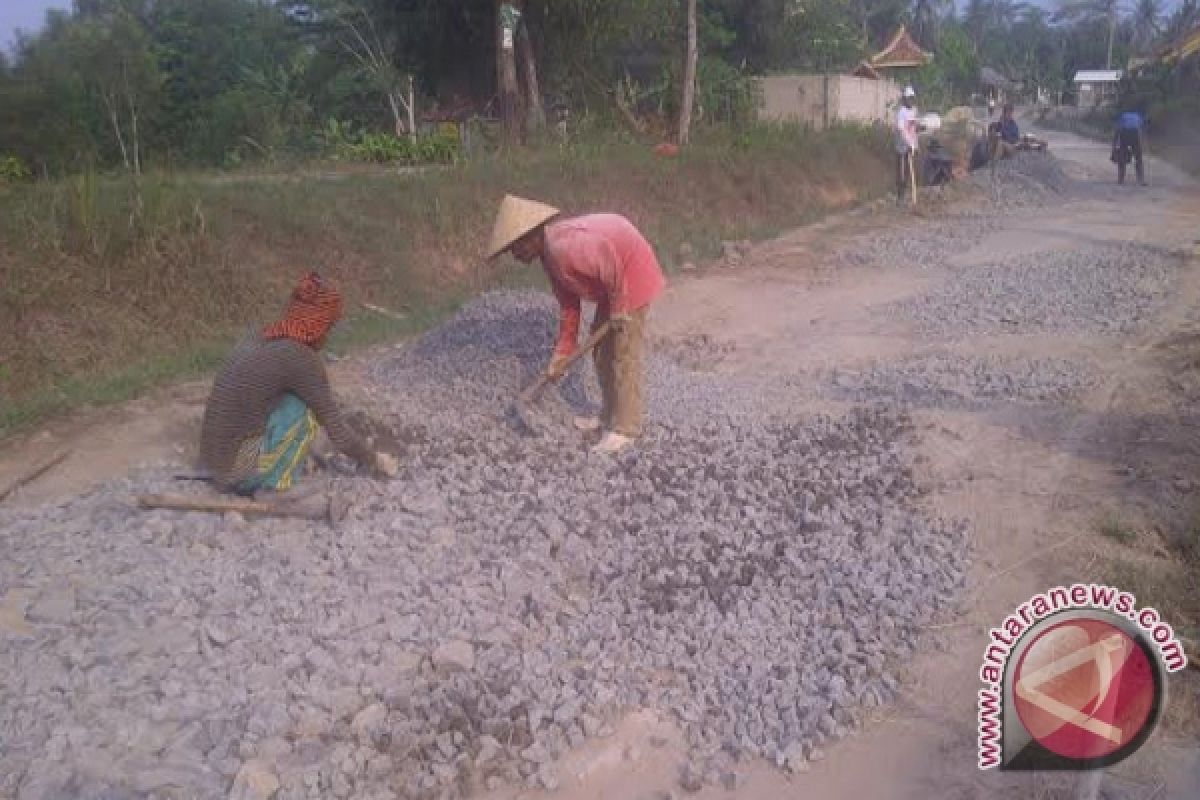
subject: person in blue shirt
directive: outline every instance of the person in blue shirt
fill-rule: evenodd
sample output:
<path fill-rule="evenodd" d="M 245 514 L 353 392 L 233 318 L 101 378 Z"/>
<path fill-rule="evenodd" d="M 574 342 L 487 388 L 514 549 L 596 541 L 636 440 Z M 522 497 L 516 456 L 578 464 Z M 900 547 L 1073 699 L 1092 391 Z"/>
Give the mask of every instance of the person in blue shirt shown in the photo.
<path fill-rule="evenodd" d="M 1018 126 L 1013 116 L 1014 108 L 1011 103 L 1007 103 L 1003 106 L 1000 119 L 990 125 L 989 137 L 993 143 L 992 158 L 1008 158 L 1015 153 L 1021 140 Z"/>
<path fill-rule="evenodd" d="M 1144 114 L 1140 110 L 1132 109 L 1121 113 L 1118 117 L 1113 142 L 1112 160 L 1118 165 L 1118 184 L 1124 184 L 1127 165 L 1132 159 L 1135 163 L 1136 173 L 1139 185 L 1145 185 L 1143 158 L 1143 144 L 1146 122 Z"/>

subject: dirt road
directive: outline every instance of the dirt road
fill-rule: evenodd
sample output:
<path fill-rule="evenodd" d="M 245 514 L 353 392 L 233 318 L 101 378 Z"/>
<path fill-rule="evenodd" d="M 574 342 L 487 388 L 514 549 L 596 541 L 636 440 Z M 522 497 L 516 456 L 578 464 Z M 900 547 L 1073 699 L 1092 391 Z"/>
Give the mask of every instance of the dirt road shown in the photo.
<path fill-rule="evenodd" d="M 676 281 L 654 319 L 664 351 L 678 350 L 694 369 L 753 380 L 762 375 L 792 379 L 794 412 L 839 411 L 865 402 L 907 407 L 917 424 L 930 513 L 967 521 L 972 537 L 972 566 L 966 592 L 953 613 L 929 620 L 912 662 L 904 666 L 899 702 L 873 713 L 856 735 L 829 746 L 792 775 L 760 762 L 745 765 L 729 786 L 707 786 L 696 797 L 942 798 L 1071 797 L 1069 777 L 984 775 L 975 769 L 975 700 L 986 631 L 1032 594 L 1063 582 L 1103 580 L 1114 557 L 1155 551 L 1153 524 L 1165 526 L 1186 512 L 1200 459 L 1193 375 L 1177 367 L 1200 328 L 1200 263 L 1190 254 L 1200 231 L 1200 190 L 1165 164 L 1150 162 L 1150 188 L 1112 186 L 1104 147 L 1064 134 L 1047 134 L 1053 152 L 1066 163 L 1073 190 L 1032 210 L 999 207 L 983 190 L 924 200 L 918 214 L 886 208 L 843 216 L 760 245 L 739 264 Z M 193 442 L 206 387 L 195 383 L 121 409 L 87 414 L 8 444 L 0 458 L 0 486 L 24 465 L 69 444 L 75 455 L 12 501 L 25 506 L 67 497 L 147 462 L 181 460 Z M 487 797 L 642 798 L 681 796 L 677 769 L 686 758 L 681 735 L 666 714 L 648 711 L 628 717 L 612 736 L 590 741 L 563 759 L 561 787 L 552 792 L 502 788 Z M 1174 707 L 1149 746 L 1104 778 L 1105 797 L 1192 798 L 1200 796 L 1195 682 L 1172 685 Z M 368 367 L 381 350 L 341 363 L 335 372 L 354 398 L 371 403 Z M 1137 531 L 1139 550 L 1099 535 L 1100 521 L 1118 515 Z"/>
<path fill-rule="evenodd" d="M 977 550 L 969 593 L 956 620 L 931 625 L 904 701 L 864 733 L 842 744 L 808 774 L 784 782 L 772 774 L 758 776 L 739 797 L 1071 797 L 1068 779 L 1009 779 L 976 771 L 974 701 L 986 631 L 1034 593 L 1067 582 L 1101 580 L 1114 548 L 1097 533 L 1099 522 L 1114 513 L 1145 526 L 1171 518 L 1185 503 L 1200 458 L 1197 419 L 1167 375 L 1196 332 L 1200 265 L 1195 256 L 1179 274 L 1155 320 L 1133 335 L 1097 335 L 1092 331 L 1048 331 L 1040 325 L 952 338 L 923 336 L 888 312 L 891 305 L 961 280 L 982 266 L 1049 251 L 1092 251 L 1099 246 L 1133 243 L 1165 247 L 1200 247 L 1200 198 L 1193 183 L 1166 164 L 1151 163 L 1152 188 L 1111 187 L 1106 147 L 1070 135 L 1047 133 L 1054 154 L 1087 169 L 1077 173 L 1096 190 L 1038 212 L 996 216 L 996 226 L 945 253 L 945 263 L 931 264 L 908 258 L 900 236 L 892 268 L 839 269 L 830 263 L 856 233 L 883 225 L 922 226 L 901 212 L 836 223 L 831 230 L 802 230 L 759 248 L 754 259 L 764 267 L 704 278 L 681 286 L 658 321 L 668 338 L 707 333 L 736 347 L 722 365 L 749 374 L 787 369 L 808 380 L 831 368 L 852 372 L 944 354 L 980 359 L 1066 359 L 1089 370 L 1089 387 L 1065 403 L 963 408 L 959 397 L 919 391 L 915 397 L 936 508 L 970 520 Z M 1190 798 L 1200 796 L 1200 749 L 1190 736 L 1159 733 L 1155 750 L 1139 754 L 1106 780 L 1107 796 Z M 1176 697 L 1177 711 L 1194 721 L 1195 688 Z M 902 386 L 886 380 L 876 387 L 890 401 L 903 396 Z M 797 406 L 826 407 L 797 397 Z"/>

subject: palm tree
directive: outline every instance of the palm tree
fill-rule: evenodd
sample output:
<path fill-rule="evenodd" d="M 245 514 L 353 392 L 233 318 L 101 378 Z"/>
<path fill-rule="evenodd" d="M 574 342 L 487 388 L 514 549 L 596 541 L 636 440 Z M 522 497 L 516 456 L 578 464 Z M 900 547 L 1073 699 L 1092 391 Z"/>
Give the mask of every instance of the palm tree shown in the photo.
<path fill-rule="evenodd" d="M 1200 23 L 1200 4 L 1195 0 L 1184 0 L 1167 22 L 1164 33 L 1167 41 L 1172 41 L 1187 33 Z"/>
<path fill-rule="evenodd" d="M 968 37 L 978 52 L 986 32 L 988 12 L 988 8 L 985 0 L 968 0 L 963 15 L 963 25 Z"/>
<path fill-rule="evenodd" d="M 1135 52 L 1141 55 L 1148 54 L 1161 30 L 1162 9 L 1161 0 L 1139 0 L 1133 12 L 1132 25 L 1132 43 Z"/>
<path fill-rule="evenodd" d="M 914 36 L 919 44 L 927 49 L 932 49 L 936 48 L 941 22 L 953 8 L 952 0 L 914 0 L 911 12 L 913 23 Z"/>
<path fill-rule="evenodd" d="M 1058 21 L 1066 20 L 1076 22 L 1090 21 L 1100 17 L 1108 20 L 1109 30 L 1106 68 L 1111 69 L 1114 42 L 1118 19 L 1118 0 L 1063 0 L 1055 17 Z"/>

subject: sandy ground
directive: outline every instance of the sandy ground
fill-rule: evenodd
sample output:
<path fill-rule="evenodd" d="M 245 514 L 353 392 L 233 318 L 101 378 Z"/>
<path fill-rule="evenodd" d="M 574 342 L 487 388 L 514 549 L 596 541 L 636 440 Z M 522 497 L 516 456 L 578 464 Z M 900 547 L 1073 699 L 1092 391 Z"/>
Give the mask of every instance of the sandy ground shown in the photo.
<path fill-rule="evenodd" d="M 1115 420 L 1168 408 L 1163 350 L 1189 342 L 1197 321 L 1188 312 L 1200 306 L 1200 261 L 1192 260 L 1166 310 L 1150 329 L 1120 342 L 1083 336 L 973 338 L 955 346 L 965 354 L 1055 355 L 1090 361 L 1104 378 L 1076 409 L 1053 415 L 918 411 L 932 505 L 938 513 L 969 519 L 976 539 L 971 587 L 955 618 L 931 621 L 918 659 L 909 666 L 903 700 L 871 721 L 862 733 L 836 745 L 805 774 L 788 776 L 766 765 L 747 765 L 744 786 L 707 788 L 697 798 L 898 798 L 1069 797 L 1070 778 L 984 774 L 975 769 L 975 711 L 978 669 L 987 630 L 1031 594 L 1065 581 L 1097 579 L 1106 544 L 1094 533 L 1097 510 L 1154 498 L 1153 486 L 1132 484 L 1121 472 L 1132 457 L 1159 464 L 1143 481 L 1168 480 L 1198 465 L 1182 453 L 1157 453 L 1146 443 L 1144 427 L 1113 425 Z M 911 213 L 884 208 L 844 215 L 759 245 L 742 266 L 677 279 L 655 312 L 655 335 L 674 340 L 703 333 L 729 346 L 730 354 L 715 368 L 735 373 L 797 373 L 919 353 L 924 345 L 877 309 L 947 279 L 953 268 L 1047 245 L 1064 248 L 1102 241 L 1159 241 L 1167 232 L 1200 235 L 1200 189 L 1163 163 L 1150 162 L 1151 189 L 1130 188 L 1120 200 L 1068 202 L 1034 218 L 1015 217 L 955 256 L 947 269 L 914 263 L 885 271 L 837 267 L 828 254 L 855 233 L 912 223 Z M 0 487 L 32 464 L 68 446 L 73 453 L 62 465 L 9 500 L 21 504 L 53 501 L 155 460 L 191 453 L 208 385 L 202 382 L 176 386 L 121 408 L 87 411 L 5 444 L 0 456 Z M 563 786 L 553 793 L 514 788 L 487 796 L 491 800 L 540 797 L 578 800 L 682 797 L 675 771 L 683 751 L 669 722 L 650 713 L 632 714 L 612 738 L 591 742 L 562 764 Z M 1200 743 L 1186 735 L 1160 730 L 1148 746 L 1104 778 L 1105 786 L 1124 789 L 1123 797 L 1200 798 Z M 1058 157 L 1097 164 L 1106 159 L 1106 148 L 1066 134 L 1047 135 Z M 362 399 L 361 376 L 370 351 L 334 365 L 335 381 L 348 400 Z"/>

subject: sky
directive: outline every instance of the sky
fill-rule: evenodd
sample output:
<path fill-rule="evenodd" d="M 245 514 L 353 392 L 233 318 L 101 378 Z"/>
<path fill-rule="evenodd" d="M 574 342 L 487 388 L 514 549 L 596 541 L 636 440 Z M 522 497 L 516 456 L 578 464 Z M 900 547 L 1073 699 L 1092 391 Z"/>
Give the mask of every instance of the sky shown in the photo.
<path fill-rule="evenodd" d="M 14 35 L 17 29 L 33 32 L 41 27 L 46 10 L 51 8 L 66 9 L 71 8 L 71 0 L 0 0 L 0 49 L 10 51 L 14 42 Z"/>

